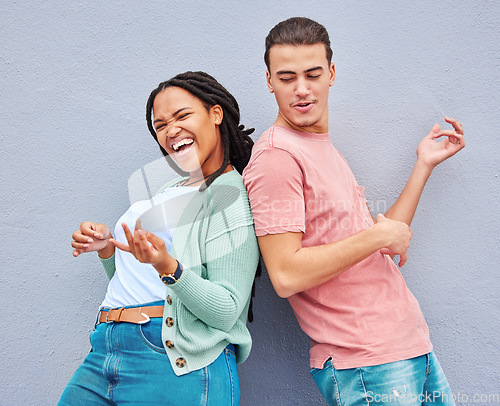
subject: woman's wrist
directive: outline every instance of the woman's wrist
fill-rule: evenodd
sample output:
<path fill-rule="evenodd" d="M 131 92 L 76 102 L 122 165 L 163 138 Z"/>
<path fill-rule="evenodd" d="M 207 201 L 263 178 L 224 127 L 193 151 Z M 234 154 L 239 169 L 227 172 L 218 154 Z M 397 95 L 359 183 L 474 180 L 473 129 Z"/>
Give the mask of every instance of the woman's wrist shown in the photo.
<path fill-rule="evenodd" d="M 111 257 L 115 252 L 115 246 L 108 241 L 107 244 L 103 249 L 97 251 L 98 255 L 101 259 L 107 259 Z"/>
<path fill-rule="evenodd" d="M 168 255 L 165 261 L 159 262 L 160 263 L 153 264 L 153 266 L 157 271 L 160 275 L 167 274 L 172 274 L 176 271 L 178 264 L 177 260 L 170 255 Z"/>

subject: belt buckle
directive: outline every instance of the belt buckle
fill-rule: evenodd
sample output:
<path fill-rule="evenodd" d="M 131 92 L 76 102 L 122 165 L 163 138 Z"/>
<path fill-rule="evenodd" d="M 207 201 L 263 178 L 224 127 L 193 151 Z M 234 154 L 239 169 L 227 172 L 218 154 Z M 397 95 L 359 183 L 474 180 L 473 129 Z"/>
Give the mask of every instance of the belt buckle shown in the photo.
<path fill-rule="evenodd" d="M 137 324 L 141 324 L 140 325 L 148 323 L 150 321 L 150 317 L 146 314 L 141 312 L 140 314 L 144 317 L 145 317 L 145 320 L 139 321 L 138 320 Z"/>
<path fill-rule="evenodd" d="M 110 321 L 109 322 L 108 317 L 110 313 L 110 311 L 113 309 L 109 309 L 106 313 L 105 323 L 108 324 L 112 323 L 114 321 Z"/>

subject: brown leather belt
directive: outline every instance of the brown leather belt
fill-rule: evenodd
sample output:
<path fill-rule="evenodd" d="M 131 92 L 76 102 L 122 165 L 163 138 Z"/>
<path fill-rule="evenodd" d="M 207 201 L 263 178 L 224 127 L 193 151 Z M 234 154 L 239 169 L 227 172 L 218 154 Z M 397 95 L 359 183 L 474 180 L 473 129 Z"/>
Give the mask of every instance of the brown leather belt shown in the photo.
<path fill-rule="evenodd" d="M 164 306 L 144 306 L 146 307 L 119 308 L 108 310 L 101 310 L 98 319 L 98 323 L 113 322 L 124 322 L 136 324 L 143 324 L 149 322 L 151 318 L 156 318 L 163 317 Z"/>

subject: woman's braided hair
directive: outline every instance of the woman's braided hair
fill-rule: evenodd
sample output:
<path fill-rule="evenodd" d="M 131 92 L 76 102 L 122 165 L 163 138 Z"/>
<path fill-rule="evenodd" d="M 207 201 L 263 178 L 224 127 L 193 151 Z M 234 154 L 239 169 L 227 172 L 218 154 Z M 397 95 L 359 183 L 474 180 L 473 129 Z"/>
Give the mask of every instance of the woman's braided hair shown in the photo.
<path fill-rule="evenodd" d="M 207 73 L 199 71 L 195 72 L 188 71 L 177 75 L 169 80 L 160 83 L 156 89 L 152 91 L 147 102 L 146 111 L 147 126 L 154 139 L 158 142 L 157 136 L 152 121 L 152 112 L 154 100 L 160 92 L 169 87 L 179 87 L 189 92 L 202 101 L 207 111 L 214 105 L 220 105 L 223 110 L 223 118 L 219 127 L 224 150 L 224 159 L 220 168 L 208 177 L 205 183 L 205 188 L 209 186 L 216 178 L 224 172 L 229 163 L 241 174 L 250 158 L 253 141 L 249 135 L 254 132 L 254 128 L 244 130 L 244 126 L 239 124 L 240 118 L 239 106 L 235 99 L 217 80 Z M 182 175 L 188 175 L 176 165 L 163 147 L 158 144 L 171 167 Z"/>
<path fill-rule="evenodd" d="M 251 150 L 254 143 L 249 134 L 254 133 L 254 128 L 246 129 L 240 123 L 240 113 L 237 101 L 217 80 L 207 73 L 199 71 L 195 72 L 187 71 L 159 84 L 157 88 L 151 92 L 146 105 L 146 118 L 149 131 L 158 144 L 169 165 L 178 173 L 184 176 L 190 175 L 180 169 L 166 151 L 159 143 L 152 120 L 153 101 L 160 92 L 169 87 L 178 87 L 187 91 L 202 101 L 208 112 L 213 105 L 220 105 L 223 110 L 223 119 L 219 126 L 221 138 L 224 148 L 224 159 L 220 168 L 209 176 L 200 190 L 207 188 L 217 177 L 221 175 L 230 164 L 241 174 L 248 163 L 251 155 Z M 249 322 L 253 321 L 252 300 L 255 295 L 255 282 L 254 280 L 248 316 Z M 260 260 L 256 272 L 256 277 L 261 275 Z"/>

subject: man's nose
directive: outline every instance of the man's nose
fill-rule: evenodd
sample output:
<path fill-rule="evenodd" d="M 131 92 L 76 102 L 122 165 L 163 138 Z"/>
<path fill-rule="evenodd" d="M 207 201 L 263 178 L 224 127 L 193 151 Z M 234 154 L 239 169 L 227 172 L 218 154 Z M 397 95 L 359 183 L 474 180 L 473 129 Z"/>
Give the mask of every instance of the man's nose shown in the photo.
<path fill-rule="evenodd" d="M 295 92 L 297 96 L 303 97 L 308 95 L 310 90 L 309 87 L 307 80 L 300 78 L 299 78 L 296 83 L 296 87 Z"/>

